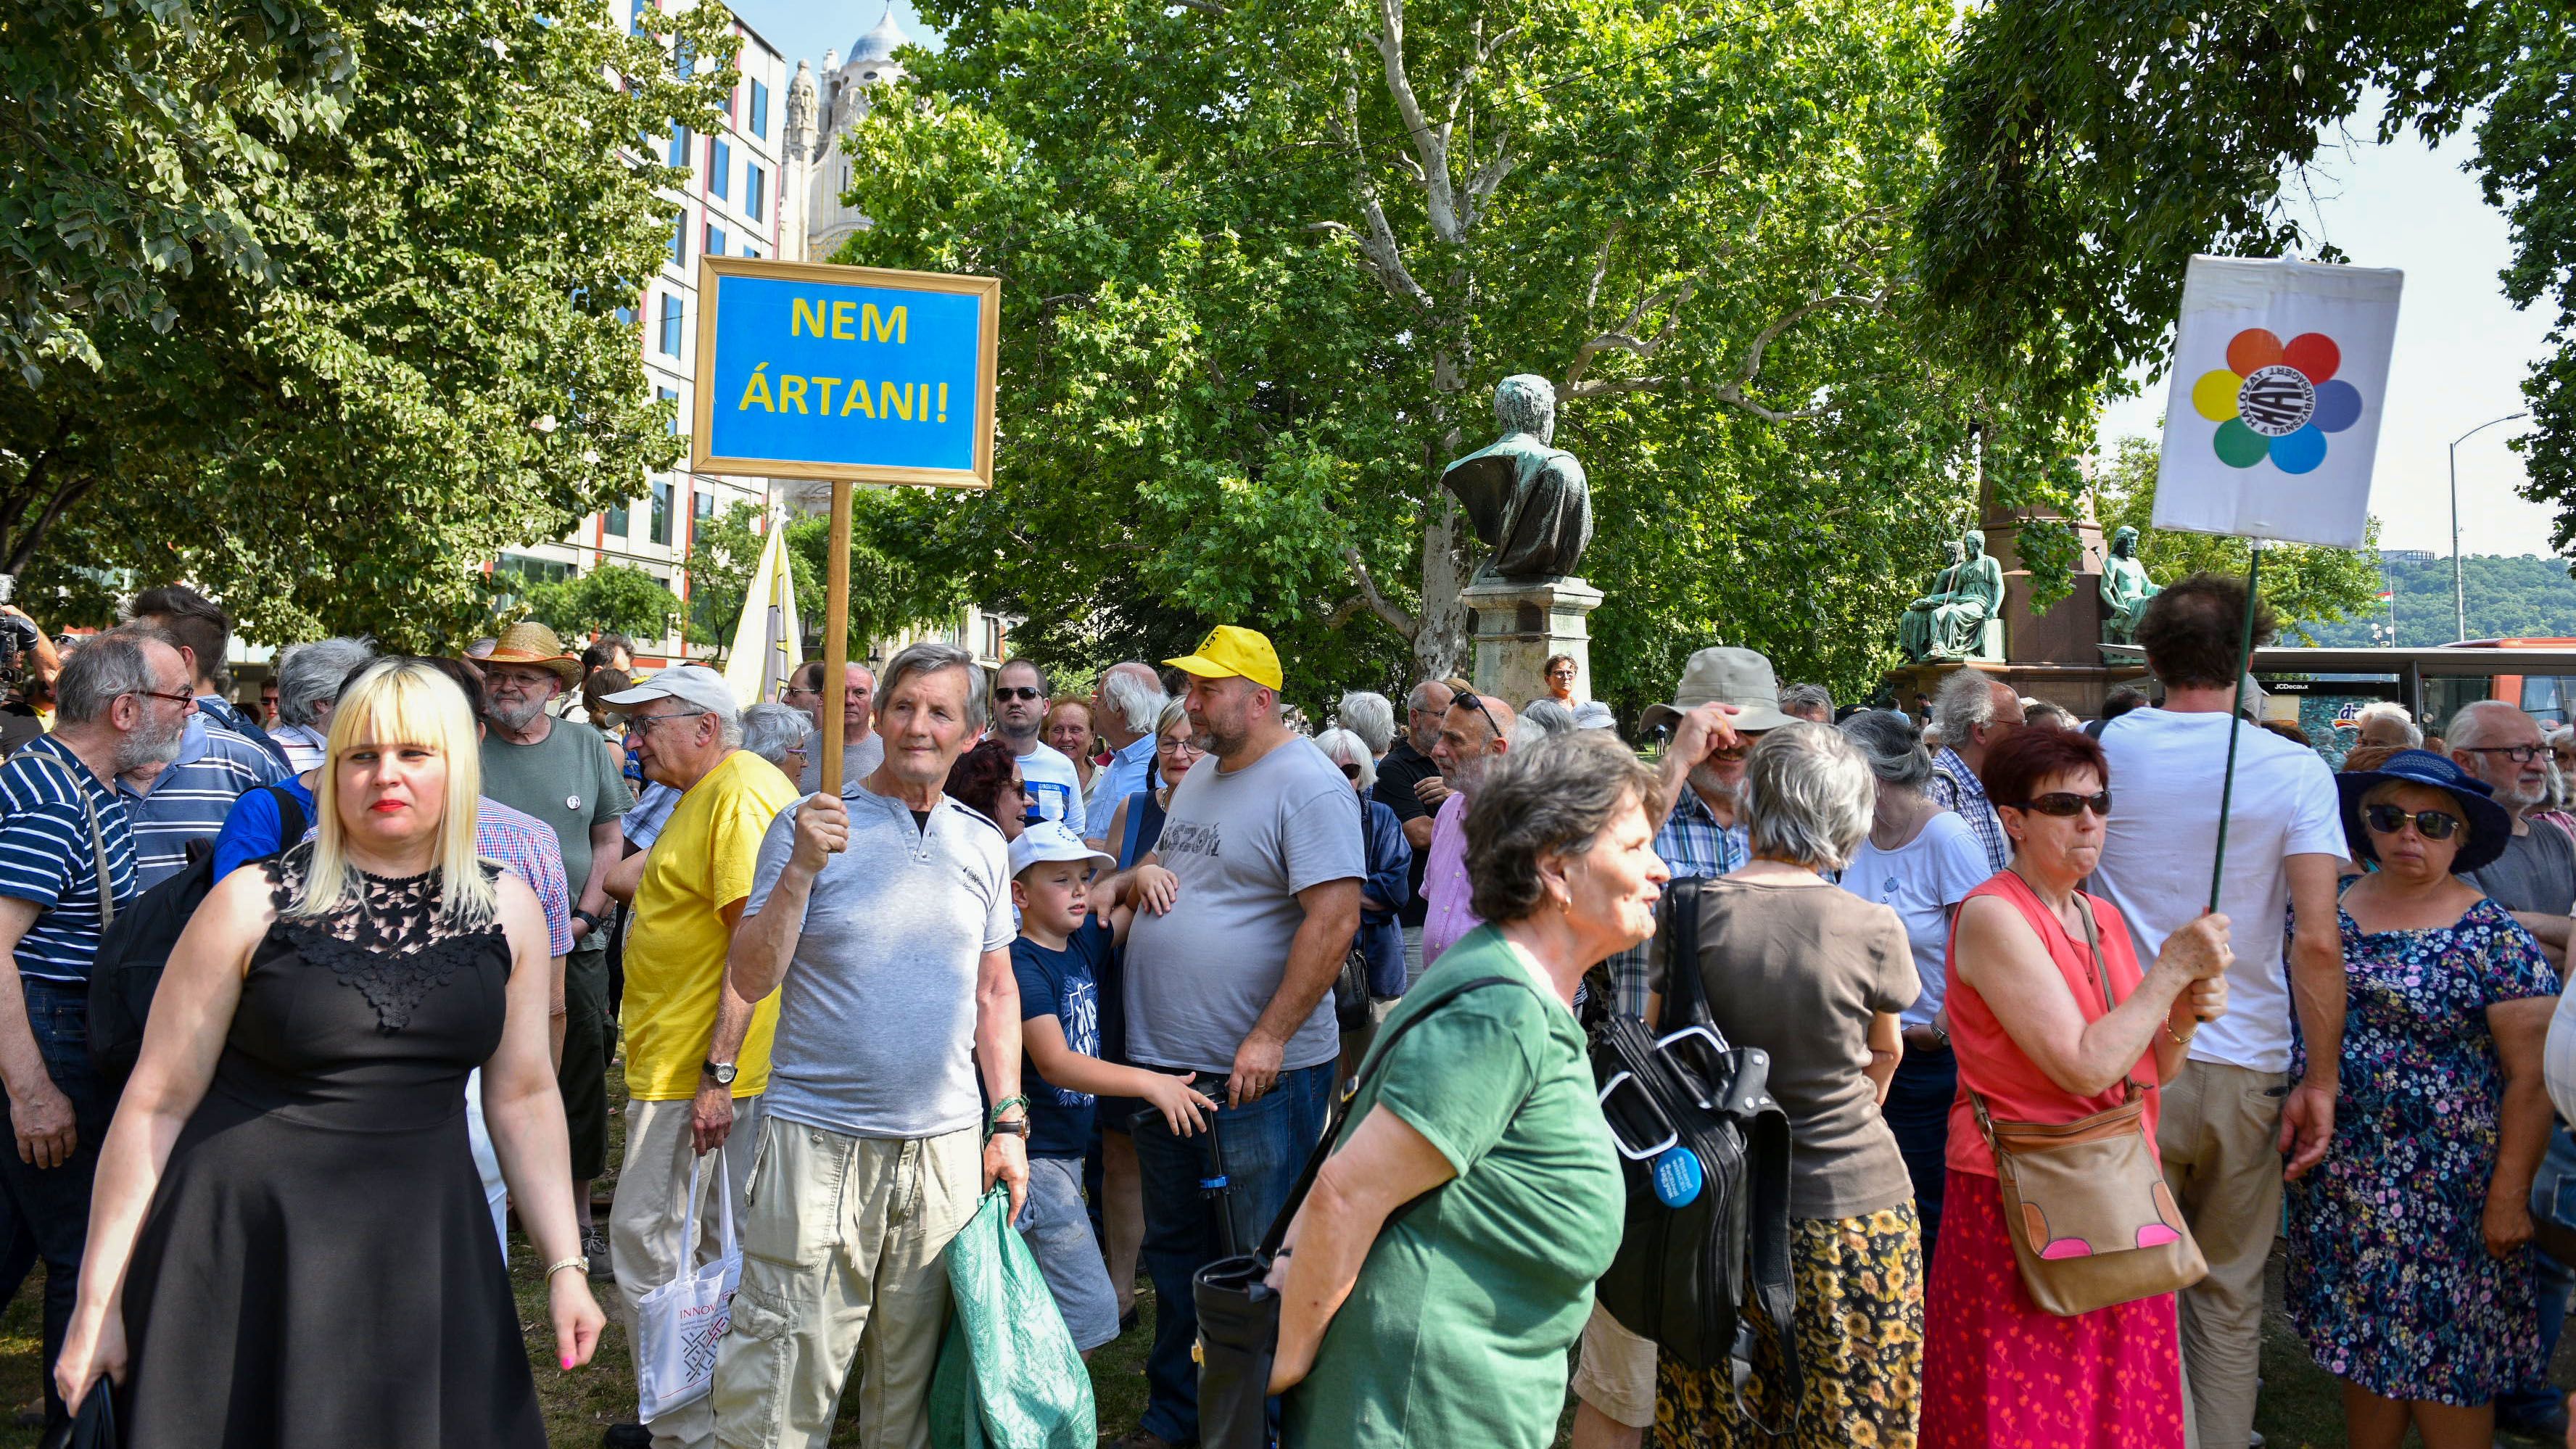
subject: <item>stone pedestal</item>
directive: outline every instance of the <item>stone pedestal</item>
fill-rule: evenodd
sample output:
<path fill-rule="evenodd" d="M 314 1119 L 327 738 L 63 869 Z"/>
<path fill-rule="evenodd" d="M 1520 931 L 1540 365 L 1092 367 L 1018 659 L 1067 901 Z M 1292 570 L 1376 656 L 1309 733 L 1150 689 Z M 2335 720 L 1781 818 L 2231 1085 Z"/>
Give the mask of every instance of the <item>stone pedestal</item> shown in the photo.
<path fill-rule="evenodd" d="M 1573 693 L 1577 699 L 1591 699 L 1587 616 L 1605 596 L 1578 577 L 1547 580 L 1481 580 L 1466 587 L 1459 597 L 1475 618 L 1472 680 L 1478 690 L 1500 696 L 1515 707 L 1548 694 L 1543 675 L 1544 661 L 1558 653 L 1572 656 L 1577 670 Z"/>

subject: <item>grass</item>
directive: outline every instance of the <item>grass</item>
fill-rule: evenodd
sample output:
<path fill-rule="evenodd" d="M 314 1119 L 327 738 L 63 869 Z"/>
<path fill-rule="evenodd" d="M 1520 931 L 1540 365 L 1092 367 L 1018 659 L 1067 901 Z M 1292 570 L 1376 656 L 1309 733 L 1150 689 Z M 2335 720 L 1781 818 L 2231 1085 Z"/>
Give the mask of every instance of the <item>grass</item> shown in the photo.
<path fill-rule="evenodd" d="M 553 1361 L 544 1285 L 537 1278 L 538 1261 L 513 1225 L 512 1278 L 550 1441 L 561 1449 L 593 1449 L 608 1425 L 634 1419 L 635 1388 L 625 1334 L 613 1315 L 592 1364 L 567 1374 Z M 2279 1261 L 2276 1255 L 2270 1279 L 2263 1351 L 2264 1390 L 2256 1422 L 2272 1449 L 2323 1449 L 2344 1444 L 2339 1392 L 2334 1380 L 2316 1367 L 2279 1310 Z M 1153 1331 L 1153 1294 L 1149 1284 L 1139 1284 L 1140 1327 L 1098 1352 L 1090 1364 L 1102 1432 L 1119 1436 L 1136 1428 L 1145 1403 L 1144 1357 Z M 42 1268 L 38 1269 L 0 1315 L 0 1405 L 26 1405 L 40 1389 Z M 622 1072 L 611 1065 L 610 1164 L 622 1155 L 624 1090 Z M 2576 1388 L 2576 1334 L 2563 1341 L 2552 1379 L 2563 1389 Z M 0 1449 L 34 1449 L 39 1431 L 14 1427 L 0 1413 Z M 832 1444 L 858 1444 L 854 1395 L 847 1398 Z M 2537 1442 L 2499 1436 L 2502 1449 L 2528 1449 Z M 613 1176 L 597 1185 L 602 1212 L 614 1185 Z M 1570 1413 L 1560 1419 L 1558 1442 L 1563 1445 Z M 609 1285 L 594 1285 L 606 1305 Z"/>

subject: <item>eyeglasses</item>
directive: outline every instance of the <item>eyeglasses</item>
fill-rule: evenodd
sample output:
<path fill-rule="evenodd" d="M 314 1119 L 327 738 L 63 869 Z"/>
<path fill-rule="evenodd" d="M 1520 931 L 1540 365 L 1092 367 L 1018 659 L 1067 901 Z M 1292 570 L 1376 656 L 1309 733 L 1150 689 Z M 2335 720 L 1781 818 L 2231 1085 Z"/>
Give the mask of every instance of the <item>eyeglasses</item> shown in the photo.
<path fill-rule="evenodd" d="M 712 711 L 697 710 L 693 711 L 677 711 L 654 715 L 630 715 L 628 721 L 629 734 L 639 736 L 647 734 L 656 726 L 669 721 L 692 718 L 711 714 Z"/>
<path fill-rule="evenodd" d="M 2454 749 L 2475 753 L 2496 753 L 2505 755 L 2516 764 L 2529 763 L 2549 752 L 2549 747 L 2542 745 L 2528 745 L 2481 747 L 2469 747 L 2453 746 Z"/>
<path fill-rule="evenodd" d="M 1346 779 L 1357 781 L 1361 776 L 1361 768 L 1357 763 L 1343 762 L 1339 767 Z"/>
<path fill-rule="evenodd" d="M 994 698 L 998 701 L 1018 700 L 1023 701 L 1035 701 L 1045 697 L 1044 692 L 1036 687 L 1020 686 L 1022 687 L 997 687 L 994 691 Z"/>
<path fill-rule="evenodd" d="M 186 692 L 167 692 L 152 690 L 135 690 L 128 692 L 136 696 L 157 699 L 178 704 L 184 707 L 193 708 L 195 704 L 195 696 Z"/>
<path fill-rule="evenodd" d="M 2423 839 L 2436 841 L 2449 839 L 2463 823 L 2456 817 L 2440 810 L 2429 810 L 2410 814 L 2391 804 L 2380 804 L 2367 807 L 2362 813 L 2364 823 L 2373 834 L 2396 835 L 2410 819 Z"/>
<path fill-rule="evenodd" d="M 2052 792 L 2040 795 L 2022 803 L 2018 808 L 2057 818 L 2075 817 L 2088 808 L 2098 817 L 2108 818 L 2112 802 L 2111 793 L 2106 789 L 2087 796 L 2071 792 Z"/>

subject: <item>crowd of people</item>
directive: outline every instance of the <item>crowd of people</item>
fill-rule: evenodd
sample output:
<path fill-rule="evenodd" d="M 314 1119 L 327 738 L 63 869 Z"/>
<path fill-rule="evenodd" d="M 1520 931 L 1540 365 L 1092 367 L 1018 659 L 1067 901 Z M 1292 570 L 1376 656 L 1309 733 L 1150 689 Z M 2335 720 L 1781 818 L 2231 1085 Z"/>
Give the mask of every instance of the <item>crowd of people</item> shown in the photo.
<path fill-rule="evenodd" d="M 1450 678 L 1342 695 L 1309 735 L 1267 637 L 1222 625 L 1181 658 L 1117 663 L 1078 693 L 1026 658 L 989 673 L 953 645 L 918 643 L 829 687 L 821 660 L 751 707 L 701 665 L 644 672 L 614 635 L 575 651 L 532 622 L 443 660 L 332 638 L 282 650 L 255 719 L 220 693 L 230 622 L 190 589 L 145 590 L 122 626 L 40 650 L 24 711 L 0 723 L 0 927 L 20 989 L 0 994 L 0 1060 L 18 1151 L 0 1163 L 0 1288 L 44 1265 L 45 1419 L 59 1423 L 105 1378 L 136 1444 L 478 1446 L 546 1442 L 507 1269 L 512 1219 L 542 1270 L 557 1361 L 587 1363 L 609 1310 L 634 1330 L 649 1296 L 740 1242 L 742 1269 L 707 1391 L 605 1435 L 621 1446 L 823 1446 L 853 1404 L 867 1444 L 923 1446 L 949 1305 L 946 1247 L 999 1188 L 1079 1352 L 1150 1331 L 1138 1449 L 1200 1441 L 1195 1275 L 1283 1219 L 1274 1392 L 1287 1445 L 1543 1446 L 1572 1398 L 1575 1445 L 2253 1445 L 2266 1263 L 2284 1251 L 2289 1320 L 2341 1392 L 2354 1445 L 2484 1446 L 2499 1424 L 2565 1432 L 2547 1370 L 2576 1276 L 2550 1249 L 2576 1241 L 2576 1012 L 2557 1008 L 2576 904 L 2576 738 L 2499 700 L 2469 705 L 2430 736 L 2399 707 L 2367 709 L 2342 764 L 2240 714 L 2239 640 L 2271 624 L 2238 582 L 2201 574 L 2164 588 L 2138 621 L 2154 691 L 2116 690 L 2091 721 L 1961 668 L 1916 713 L 1836 704 L 1747 648 L 1700 649 L 1627 744 L 1566 655 L 1519 701 Z M 1591 1060 L 1607 1017 L 1663 1028 L 1677 1000 L 1729 1045 L 1761 1051 L 1790 1131 L 1790 1324 L 1757 1307 L 1750 1377 L 1680 1361 L 1592 1302 L 1629 1204 Z M 89 977 L 119 925 L 180 911 L 137 1062 L 119 1081 L 90 1054 Z M 2035 1134 L 2105 1142 L 2100 1203 L 2074 1212 L 2016 1165 Z M 2135 1292 L 2084 1299 L 2063 1264 L 2115 1252 L 2146 1266 Z M 623 1076 L 623 1145 L 605 1211 L 612 1071 Z M 821 789 L 831 711 L 842 733 L 838 791 Z M 1301 1197 L 1300 1169 L 1334 1120 L 1330 1154 Z"/>

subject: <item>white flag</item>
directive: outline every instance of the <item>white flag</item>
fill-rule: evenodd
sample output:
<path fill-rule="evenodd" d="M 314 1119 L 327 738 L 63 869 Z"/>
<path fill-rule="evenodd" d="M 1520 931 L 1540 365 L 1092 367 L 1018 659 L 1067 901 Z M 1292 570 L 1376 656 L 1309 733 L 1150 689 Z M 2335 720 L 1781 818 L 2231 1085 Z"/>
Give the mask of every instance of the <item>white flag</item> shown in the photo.
<path fill-rule="evenodd" d="M 2189 264 L 2175 346 L 2153 521 L 2154 527 L 2349 548 L 2362 546 L 2403 276 L 2400 271 L 2298 262 L 2195 256 Z"/>
<path fill-rule="evenodd" d="M 778 700 L 783 684 L 800 662 L 801 629 L 797 611 L 791 556 L 786 548 L 784 525 L 773 516 L 759 561 L 747 588 L 743 610 L 728 657 L 725 678 L 743 707 Z"/>

